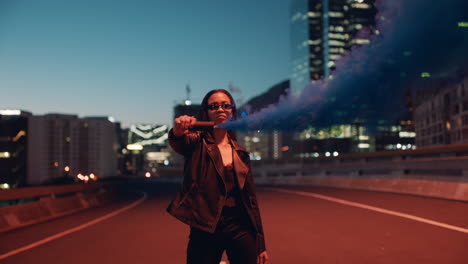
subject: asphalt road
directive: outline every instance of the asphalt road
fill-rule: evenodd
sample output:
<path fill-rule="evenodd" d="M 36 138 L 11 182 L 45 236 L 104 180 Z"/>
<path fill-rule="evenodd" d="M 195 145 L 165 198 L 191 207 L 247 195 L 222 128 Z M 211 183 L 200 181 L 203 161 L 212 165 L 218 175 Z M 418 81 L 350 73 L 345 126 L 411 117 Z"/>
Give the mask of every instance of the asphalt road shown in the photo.
<path fill-rule="evenodd" d="M 290 192 L 280 192 L 275 189 L 258 187 L 258 196 L 265 232 L 267 249 L 272 264 L 315 263 L 325 264 L 350 263 L 385 263 L 468 264 L 468 203 L 395 194 L 322 188 L 303 187 L 287 188 Z M 165 209 L 178 187 L 178 185 L 147 182 L 129 185 L 128 189 L 144 191 L 147 195 L 146 199 L 130 209 L 78 230 L 73 229 L 127 207 L 144 196 L 141 192 L 129 193 L 121 201 L 105 207 L 96 208 L 48 222 L 0 234 L 0 263 L 23 264 L 69 264 L 98 263 L 121 264 L 167 263 L 172 264 L 185 263 L 185 250 L 187 245 L 189 228 L 166 213 Z"/>

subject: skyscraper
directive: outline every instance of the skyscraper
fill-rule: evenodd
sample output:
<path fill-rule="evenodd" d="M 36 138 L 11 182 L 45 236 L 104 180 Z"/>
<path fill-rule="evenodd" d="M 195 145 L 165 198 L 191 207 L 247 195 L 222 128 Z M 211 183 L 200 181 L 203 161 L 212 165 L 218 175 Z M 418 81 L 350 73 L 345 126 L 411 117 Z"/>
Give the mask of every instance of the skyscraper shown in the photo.
<path fill-rule="evenodd" d="M 376 29 L 376 18 L 377 10 L 374 4 L 376 0 L 291 0 L 290 16 L 291 34 L 291 94 L 298 95 L 302 89 L 312 81 L 323 79 L 331 79 L 336 71 L 340 71 L 338 61 L 355 46 L 366 45 L 371 42 L 371 36 L 381 33 Z M 358 115 L 349 118 L 345 121 L 341 121 L 340 116 L 346 116 L 345 110 L 335 109 L 330 115 L 332 125 L 326 128 L 317 129 L 312 123 L 310 127 L 295 136 L 300 144 L 293 148 L 295 153 L 301 156 L 315 156 L 330 153 L 363 152 L 387 149 L 402 142 L 398 134 L 403 128 L 397 124 L 383 126 L 380 122 L 378 127 L 374 129 L 378 135 L 373 136 L 369 135 L 367 119 Z M 324 100 L 335 100 L 331 97 Z M 367 111 L 374 111 L 372 108 Z M 366 107 L 363 103 L 362 107 Z"/>
<path fill-rule="evenodd" d="M 375 0 L 291 0 L 291 65 L 292 69 L 291 78 L 291 92 L 296 95 L 312 80 L 331 77 L 336 67 L 336 61 L 347 51 L 354 45 L 364 45 L 370 43 L 369 34 L 379 34 L 375 27 L 375 16 L 377 11 L 374 5 Z"/>

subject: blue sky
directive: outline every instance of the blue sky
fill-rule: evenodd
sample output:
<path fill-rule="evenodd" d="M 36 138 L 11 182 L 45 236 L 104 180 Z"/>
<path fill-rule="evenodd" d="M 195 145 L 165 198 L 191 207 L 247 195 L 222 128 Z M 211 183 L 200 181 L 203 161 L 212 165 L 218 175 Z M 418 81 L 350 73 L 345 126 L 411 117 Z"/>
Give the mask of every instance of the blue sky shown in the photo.
<path fill-rule="evenodd" d="M 132 1 L 108 0 L 0 0 L 0 108 L 24 109 L 38 115 L 51 112 L 91 116 L 110 115 L 127 126 L 132 123 L 151 123 L 172 124 L 172 107 L 185 98 L 185 86 L 189 82 L 192 90 L 191 98 L 195 103 L 200 102 L 205 93 L 212 89 L 227 88 L 230 81 L 242 90 L 241 96 L 246 100 L 265 91 L 273 85 L 289 77 L 289 0 L 238 0 L 234 1 L 204 0 L 136 0 Z"/>

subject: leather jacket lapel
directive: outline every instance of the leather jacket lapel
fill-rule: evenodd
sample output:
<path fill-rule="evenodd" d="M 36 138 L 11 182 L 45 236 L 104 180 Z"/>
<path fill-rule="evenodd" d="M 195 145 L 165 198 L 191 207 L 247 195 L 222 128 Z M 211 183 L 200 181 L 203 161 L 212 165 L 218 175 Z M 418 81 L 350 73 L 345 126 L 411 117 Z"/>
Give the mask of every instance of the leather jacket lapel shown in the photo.
<path fill-rule="evenodd" d="M 238 154 L 236 150 L 233 150 L 233 163 L 235 171 L 236 176 L 239 184 L 240 189 L 243 190 L 244 184 L 245 184 L 246 176 L 248 172 L 248 168 L 241 159 Z"/>
<path fill-rule="evenodd" d="M 242 191 L 245 184 L 246 178 L 246 177 L 249 172 L 249 167 L 243 162 L 238 153 L 243 152 L 248 154 L 247 150 L 241 146 L 236 141 L 231 138 L 230 139 L 231 144 L 233 147 L 233 162 L 236 175 L 239 185 L 239 186 Z"/>
<path fill-rule="evenodd" d="M 211 143 L 207 141 L 208 142 L 205 142 L 207 148 L 208 154 L 211 158 L 214 164 L 214 166 L 218 174 L 225 183 L 224 174 L 224 168 L 222 159 L 221 154 L 219 150 L 216 145 L 217 144 Z"/>
<path fill-rule="evenodd" d="M 239 184 L 239 187 L 242 191 L 245 184 L 246 178 L 247 173 L 248 175 L 249 170 L 248 166 L 243 162 L 238 153 L 240 151 L 249 153 L 235 141 L 230 138 L 231 145 L 233 146 L 233 164 L 236 176 Z M 207 133 L 205 139 L 206 137 L 205 143 L 207 147 L 208 153 L 214 163 L 214 165 L 223 182 L 225 182 L 224 173 L 224 168 L 222 159 L 221 154 L 214 141 L 211 134 Z"/>

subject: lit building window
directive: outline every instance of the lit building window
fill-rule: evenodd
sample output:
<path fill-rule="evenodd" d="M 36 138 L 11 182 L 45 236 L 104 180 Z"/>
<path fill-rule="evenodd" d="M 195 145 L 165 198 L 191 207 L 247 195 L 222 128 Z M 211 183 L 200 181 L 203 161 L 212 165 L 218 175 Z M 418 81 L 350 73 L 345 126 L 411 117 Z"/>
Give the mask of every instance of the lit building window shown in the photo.
<path fill-rule="evenodd" d="M 320 17 L 321 17 L 321 13 L 319 12 L 308 12 L 308 16 L 311 17 L 315 18 Z"/>
<path fill-rule="evenodd" d="M 10 153 L 8 152 L 0 152 L 0 158 L 9 158 L 10 157 Z"/>
<path fill-rule="evenodd" d="M 323 41 L 321 39 L 318 39 L 314 40 L 309 40 L 308 43 L 310 45 L 317 45 L 321 43 Z"/>
<path fill-rule="evenodd" d="M 330 38 L 340 39 L 343 40 L 347 39 L 347 36 L 343 34 L 331 33 L 328 34 Z"/>
<path fill-rule="evenodd" d="M 359 143 L 358 146 L 358 148 L 369 148 L 370 146 L 370 144 L 366 143 Z"/>
<path fill-rule="evenodd" d="M 335 40 L 330 40 L 329 43 L 329 45 L 334 46 L 339 46 L 344 47 L 345 45 L 345 43 L 341 41 Z"/>
<path fill-rule="evenodd" d="M 344 17 L 344 14 L 341 12 L 329 12 L 329 16 L 332 17 Z"/>
<path fill-rule="evenodd" d="M 421 77 L 424 78 L 426 78 L 431 77 L 430 73 L 426 72 L 422 72 L 424 73 L 421 73 Z"/>
<path fill-rule="evenodd" d="M 21 111 L 19 110 L 3 109 L 5 110 L 0 110 L 0 115 L 6 115 L 4 116 L 15 115 L 20 115 L 21 113 Z"/>
<path fill-rule="evenodd" d="M 354 44 L 369 44 L 370 42 L 370 40 L 366 39 L 353 39 L 352 42 Z"/>
<path fill-rule="evenodd" d="M 368 9 L 372 7 L 368 4 L 364 3 L 354 3 L 351 5 L 353 8 L 364 9 Z"/>

